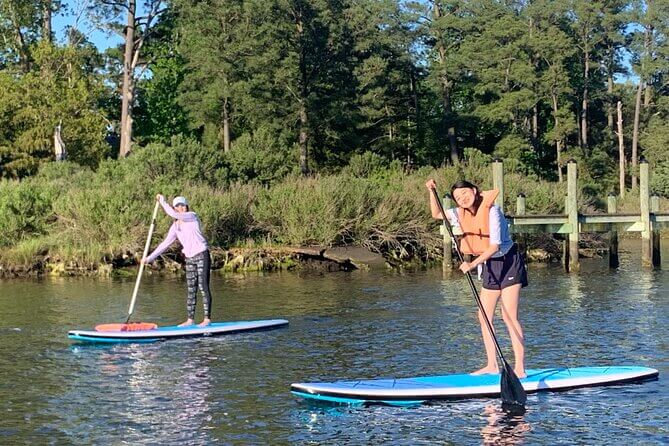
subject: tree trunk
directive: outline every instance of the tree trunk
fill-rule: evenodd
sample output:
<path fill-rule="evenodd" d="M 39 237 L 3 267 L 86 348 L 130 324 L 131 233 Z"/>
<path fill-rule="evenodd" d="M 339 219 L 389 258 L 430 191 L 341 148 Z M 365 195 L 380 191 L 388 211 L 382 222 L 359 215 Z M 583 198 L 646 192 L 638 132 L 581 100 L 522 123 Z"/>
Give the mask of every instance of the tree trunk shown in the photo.
<path fill-rule="evenodd" d="M 410 69 L 410 89 L 412 97 L 413 107 L 413 116 L 415 124 L 414 132 L 416 137 L 416 146 L 422 147 L 421 128 L 420 108 L 418 93 L 418 83 L 413 69 Z M 409 135 L 408 134 L 407 157 L 407 165 L 411 166 L 412 162 L 413 146 L 411 131 L 411 118 L 412 114 L 410 109 L 407 112 L 407 123 Z"/>
<path fill-rule="evenodd" d="M 442 103 L 444 108 L 443 125 L 449 140 L 450 154 L 450 159 L 452 163 L 456 163 L 459 159 L 459 153 L 457 145 L 456 129 L 454 123 L 454 119 L 450 95 L 451 96 L 452 82 L 446 74 L 442 73 L 441 77 L 442 97 Z M 439 61 L 442 67 L 445 65 L 446 51 L 443 42 L 439 39 L 438 47 Z M 435 18 L 441 18 L 442 12 L 437 1 L 435 2 L 433 12 Z"/>
<path fill-rule="evenodd" d="M 533 107 L 532 124 L 532 144 L 535 152 L 538 152 L 539 147 L 538 134 L 538 123 L 539 119 L 538 117 L 539 113 L 538 109 L 538 105 L 536 102 Z"/>
<path fill-rule="evenodd" d="M 442 98 L 444 110 L 444 115 L 443 120 L 445 129 L 448 136 L 450 151 L 450 159 L 452 163 L 456 163 L 459 159 L 459 153 L 457 145 L 457 141 L 455 127 L 452 123 L 453 117 L 452 106 L 450 96 L 451 90 L 450 83 L 446 77 L 447 76 L 442 76 Z"/>
<path fill-rule="evenodd" d="M 581 144 L 583 149 L 587 149 L 588 145 L 588 125 L 587 121 L 588 111 L 588 104 L 589 100 L 588 96 L 589 90 L 589 51 L 586 44 L 584 54 L 584 85 L 582 102 L 581 119 Z"/>
<path fill-rule="evenodd" d="M 556 146 L 556 158 L 558 177 L 559 182 L 562 183 L 563 181 L 563 177 L 561 167 L 561 159 L 562 143 L 562 139 L 558 137 L 555 138 Z M 559 128 L 558 111 L 558 104 L 556 95 L 552 92 L 552 98 L 554 121 L 555 131 L 557 132 Z"/>
<path fill-rule="evenodd" d="M 59 122 L 54 131 L 54 145 L 55 161 L 63 161 L 67 159 L 67 154 L 66 147 L 62 139 L 61 134 L 61 130 L 62 126 Z"/>
<path fill-rule="evenodd" d="M 51 11 L 52 4 L 52 0 L 43 0 L 42 7 L 42 39 L 52 44 L 53 39 L 52 26 L 52 9 Z"/>
<path fill-rule="evenodd" d="M 653 25 L 649 25 L 646 29 L 644 35 L 644 50 L 647 56 L 651 56 L 650 45 L 651 47 L 651 39 L 654 29 Z M 649 82 L 646 82 L 645 87 L 644 102 L 643 100 L 644 109 L 648 107 L 651 103 L 652 91 L 652 87 Z"/>
<path fill-rule="evenodd" d="M 625 162 L 624 141 L 623 126 L 622 103 L 621 101 L 617 101 L 617 131 L 619 154 L 619 185 L 620 197 L 624 199 L 625 193 Z"/>
<path fill-rule="evenodd" d="M 302 175 L 305 176 L 309 174 L 308 159 L 308 115 L 305 101 L 304 99 L 299 102 L 299 115 L 300 123 L 299 136 L 300 158 L 300 170 Z"/>
<path fill-rule="evenodd" d="M 387 133 L 389 142 L 393 142 L 394 141 L 394 137 L 393 124 L 390 111 L 389 112 L 389 107 L 386 105 L 384 108 L 388 124 L 387 129 L 388 129 Z"/>
<path fill-rule="evenodd" d="M 637 176 L 636 174 L 638 149 L 639 126 L 641 102 L 644 83 L 640 78 L 637 90 L 635 105 L 633 128 L 632 143 L 631 166 L 631 176 L 632 182 L 631 184 L 632 190 L 636 190 L 637 186 Z"/>
<path fill-rule="evenodd" d="M 134 45 L 135 23 L 136 0 L 129 0 L 128 5 L 127 20 L 125 32 L 125 44 L 123 74 L 122 97 L 121 122 L 120 135 L 120 145 L 119 158 L 123 158 L 127 156 L 131 150 L 132 132 L 132 105 L 134 98 L 134 72 L 133 61 Z"/>
<path fill-rule="evenodd" d="M 227 98 L 226 98 L 223 105 L 223 143 L 224 153 L 228 153 L 230 150 L 231 139 L 230 134 L 230 120 L 228 106 L 229 108 L 229 103 Z"/>
<path fill-rule="evenodd" d="M 608 127 L 611 131 L 615 132 L 614 127 L 613 104 L 613 88 L 614 86 L 613 77 L 611 73 L 611 69 L 609 69 L 607 75 L 607 92 L 609 97 L 607 101 L 607 123 Z"/>

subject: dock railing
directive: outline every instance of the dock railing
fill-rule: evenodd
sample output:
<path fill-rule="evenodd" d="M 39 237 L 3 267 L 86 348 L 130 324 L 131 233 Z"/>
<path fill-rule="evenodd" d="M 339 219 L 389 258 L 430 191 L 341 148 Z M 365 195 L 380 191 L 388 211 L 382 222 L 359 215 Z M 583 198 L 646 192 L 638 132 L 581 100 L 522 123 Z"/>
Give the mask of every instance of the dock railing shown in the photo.
<path fill-rule="evenodd" d="M 669 213 L 659 213 L 659 196 L 650 194 L 649 183 L 649 164 L 643 159 L 639 164 L 639 181 L 640 213 L 617 213 L 617 195 L 609 194 L 607 201 L 607 213 L 587 214 L 579 213 L 577 198 L 577 164 L 574 160 L 567 162 L 567 194 L 565 198 L 564 214 L 546 215 L 527 215 L 525 207 L 525 195 L 521 193 L 517 197 L 515 214 L 506 214 L 511 233 L 515 234 L 514 239 L 522 244 L 523 234 L 534 234 L 538 233 L 561 234 L 565 236 L 562 263 L 567 271 L 576 272 L 580 269 L 578 250 L 580 234 L 587 233 L 609 233 L 609 266 L 614 268 L 619 266 L 618 247 L 618 234 L 625 232 L 641 232 L 641 261 L 643 266 L 649 268 L 659 267 L 661 262 L 660 253 L 660 231 L 665 228 L 669 228 Z M 504 211 L 504 172 L 502 159 L 495 159 L 492 164 L 493 187 L 500 191 L 496 203 Z M 444 256 L 443 267 L 447 271 L 453 267 L 453 242 L 447 232 L 442 226 Z M 453 200 L 446 195 L 443 199 L 443 205 L 445 209 L 453 208 Z"/>

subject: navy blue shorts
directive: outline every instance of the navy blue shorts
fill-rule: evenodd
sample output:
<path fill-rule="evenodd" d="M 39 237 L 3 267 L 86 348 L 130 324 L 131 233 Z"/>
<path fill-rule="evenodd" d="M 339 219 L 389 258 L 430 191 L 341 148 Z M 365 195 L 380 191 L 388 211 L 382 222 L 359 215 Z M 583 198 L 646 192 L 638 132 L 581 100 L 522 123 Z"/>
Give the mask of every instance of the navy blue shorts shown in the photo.
<path fill-rule="evenodd" d="M 483 264 L 482 277 L 483 288 L 491 290 L 500 290 L 520 283 L 522 289 L 528 285 L 527 271 L 524 260 L 515 242 L 511 249 L 503 256 L 489 259 Z"/>

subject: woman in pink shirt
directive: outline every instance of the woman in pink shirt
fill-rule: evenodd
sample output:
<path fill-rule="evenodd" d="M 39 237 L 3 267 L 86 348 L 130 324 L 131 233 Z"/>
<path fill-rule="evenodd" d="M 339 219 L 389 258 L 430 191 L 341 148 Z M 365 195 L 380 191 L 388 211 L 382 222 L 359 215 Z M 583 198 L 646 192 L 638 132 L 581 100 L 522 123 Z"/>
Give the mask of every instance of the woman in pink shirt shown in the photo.
<path fill-rule="evenodd" d="M 204 319 L 198 326 L 208 326 L 211 322 L 211 295 L 209 287 L 210 275 L 210 255 L 207 242 L 202 233 L 200 221 L 196 213 L 189 210 L 188 200 L 181 196 L 175 197 L 171 206 L 167 203 L 163 195 L 158 194 L 156 198 L 163 208 L 166 214 L 175 220 L 171 226 L 165 238 L 155 250 L 147 257 L 141 261 L 147 264 L 152 262 L 168 248 L 176 239 L 182 244 L 182 251 L 186 258 L 187 302 L 187 320 L 179 326 L 194 325 L 194 319 L 198 288 L 202 295 L 204 310 Z"/>

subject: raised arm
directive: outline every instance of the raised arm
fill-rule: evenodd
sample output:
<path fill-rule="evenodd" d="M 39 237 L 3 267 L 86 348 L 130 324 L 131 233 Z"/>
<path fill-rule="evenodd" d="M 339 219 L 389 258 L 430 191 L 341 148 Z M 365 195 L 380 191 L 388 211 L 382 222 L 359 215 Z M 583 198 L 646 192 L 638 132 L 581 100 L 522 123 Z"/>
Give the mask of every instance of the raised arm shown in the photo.
<path fill-rule="evenodd" d="M 441 212 L 439 207 L 439 203 L 437 201 L 436 194 L 432 192 L 436 190 L 436 183 L 433 179 L 429 179 L 425 184 L 429 192 L 429 197 L 431 214 L 433 218 L 438 219 L 443 219 L 444 217 Z"/>
<path fill-rule="evenodd" d="M 163 209 L 166 214 L 171 217 L 185 222 L 189 222 L 196 221 L 197 217 L 196 213 L 192 212 L 186 212 L 182 213 L 178 212 L 166 201 L 164 196 L 158 194 L 157 198 Z"/>

